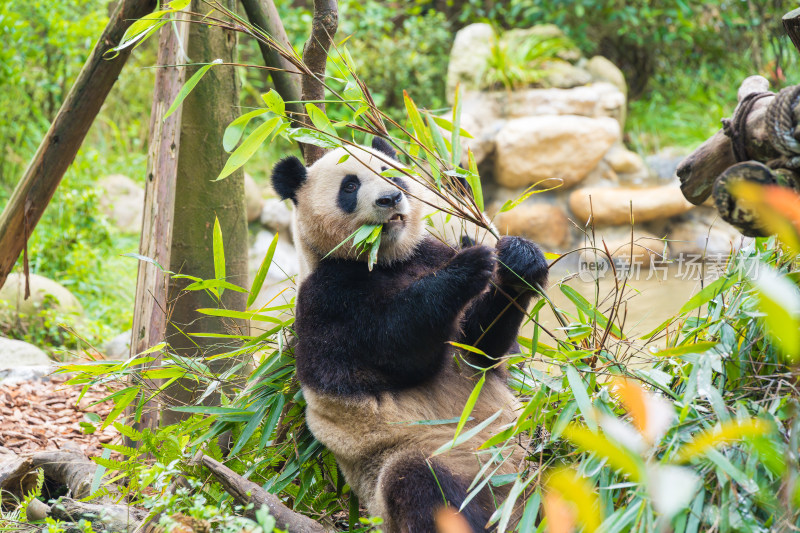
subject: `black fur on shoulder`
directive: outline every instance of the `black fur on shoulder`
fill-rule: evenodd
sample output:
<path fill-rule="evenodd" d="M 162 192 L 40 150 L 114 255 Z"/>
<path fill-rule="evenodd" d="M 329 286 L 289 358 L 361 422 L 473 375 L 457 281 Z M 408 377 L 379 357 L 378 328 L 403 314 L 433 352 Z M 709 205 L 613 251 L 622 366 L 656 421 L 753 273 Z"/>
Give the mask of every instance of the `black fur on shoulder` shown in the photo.
<path fill-rule="evenodd" d="M 273 170 L 271 179 L 273 187 L 282 199 L 291 199 L 295 204 L 297 203 L 296 192 L 305 181 L 307 176 L 307 169 L 297 157 L 293 156 L 289 156 L 282 159 L 276 164 Z"/>
<path fill-rule="evenodd" d="M 437 511 L 444 506 L 448 506 L 455 510 L 459 509 L 468 490 L 469 481 L 458 478 L 449 470 L 434 459 L 427 459 L 421 454 L 412 453 L 396 462 L 387 473 L 383 474 L 383 493 L 391 496 L 387 500 L 388 514 L 396 530 L 410 533 L 438 531 L 433 520 Z M 486 504 L 491 502 L 485 489 L 460 512 L 474 533 L 485 532 L 485 525 L 490 517 L 492 508 Z"/>
<path fill-rule="evenodd" d="M 379 137 L 373 137 L 372 144 L 373 149 L 387 155 L 393 159 L 397 160 L 397 154 L 393 147 L 385 140 Z"/>

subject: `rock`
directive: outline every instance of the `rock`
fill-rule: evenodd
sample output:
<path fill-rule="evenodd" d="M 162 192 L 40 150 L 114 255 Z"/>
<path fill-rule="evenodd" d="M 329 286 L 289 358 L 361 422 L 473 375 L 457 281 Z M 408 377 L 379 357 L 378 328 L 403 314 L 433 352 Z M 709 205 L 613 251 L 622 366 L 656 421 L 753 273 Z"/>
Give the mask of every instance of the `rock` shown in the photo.
<path fill-rule="evenodd" d="M 279 238 L 270 268 L 268 272 L 268 276 L 277 280 L 282 280 L 289 276 L 295 275 L 299 273 L 299 260 L 298 255 L 294 247 L 289 240 L 287 234 L 286 238 Z M 250 279 L 253 279 L 265 256 L 273 239 L 275 234 L 269 231 L 262 230 L 257 233 L 254 242 L 249 251 Z"/>
<path fill-rule="evenodd" d="M 628 150 L 621 144 L 616 144 L 609 149 L 604 158 L 609 164 L 613 170 L 619 174 L 634 174 L 646 169 L 644 162 L 638 154 Z"/>
<path fill-rule="evenodd" d="M 476 23 L 466 26 L 457 32 L 451 50 L 447 74 L 447 97 L 451 104 L 455 92 L 456 86 L 460 84 L 461 90 L 477 89 L 481 87 L 491 53 L 495 35 L 494 31 L 489 24 L 481 23 Z"/>
<path fill-rule="evenodd" d="M 103 351 L 106 357 L 112 359 L 127 359 L 130 354 L 131 331 L 126 331 L 114 337 L 104 345 Z"/>
<path fill-rule="evenodd" d="M 685 199 L 677 185 L 645 188 L 611 187 L 581 188 L 571 193 L 569 199 L 570 208 L 575 215 L 579 224 L 585 224 L 591 213 L 596 226 L 610 226 L 630 223 L 631 207 L 635 223 L 639 223 L 662 218 L 667 218 L 687 212 L 694 207 Z"/>
<path fill-rule="evenodd" d="M 5 386 L 13 385 L 19 383 L 46 379 L 55 369 L 52 363 L 41 364 L 26 366 L 21 366 L 13 368 L 0 369 L 0 385 Z M 0 360 L 3 358 L 0 354 Z"/>
<path fill-rule="evenodd" d="M 510 211 L 499 214 L 494 221 L 498 231 L 502 234 L 522 236 L 528 238 L 546 248 L 559 249 L 568 245 L 570 239 L 569 222 L 565 213 L 559 206 L 542 203 L 533 203 L 529 204 L 523 203 Z"/>
<path fill-rule="evenodd" d="M 645 158 L 646 163 L 656 177 L 664 181 L 670 181 L 677 180 L 676 170 L 681 161 L 689 154 L 688 150 L 679 148 L 670 147 L 660 150 L 657 154 L 650 155 Z"/>
<path fill-rule="evenodd" d="M 691 255 L 724 260 L 731 252 L 735 252 L 752 241 L 752 238 L 745 237 L 735 228 L 720 218 L 714 207 L 700 206 L 678 217 L 668 220 L 651 222 L 647 226 L 648 231 L 661 235 L 667 235 L 669 239 L 670 249 L 674 255 Z"/>
<path fill-rule="evenodd" d="M 571 89 L 545 88 L 516 90 L 511 92 L 503 91 L 472 92 L 465 94 L 462 106 L 462 117 L 466 114 L 471 115 L 478 124 L 480 130 L 499 118 L 509 119 L 543 115 L 576 115 L 588 117 L 611 117 L 623 122 L 626 99 L 624 93 L 610 83 L 596 83 L 590 86 L 575 87 Z M 462 124 L 471 134 L 476 133 Z"/>
<path fill-rule="evenodd" d="M 557 182 L 551 178 L 561 178 L 564 188 L 579 184 L 600 161 L 606 152 L 620 137 L 619 123 L 609 118 L 592 118 L 570 115 L 558 116 L 538 116 L 510 120 L 498 134 L 496 141 L 495 179 L 501 185 L 508 187 L 523 187 L 544 180 L 549 180 L 542 186 L 553 186 Z"/>
<path fill-rule="evenodd" d="M 549 61 L 542 65 L 545 74 L 540 83 L 545 87 L 568 89 L 589 84 L 592 80 L 591 74 L 582 68 L 573 65 L 565 61 Z"/>
<path fill-rule="evenodd" d="M 260 216 L 260 221 L 261 225 L 273 232 L 277 232 L 288 237 L 291 236 L 291 232 L 293 213 L 287 202 L 278 198 L 266 198 Z"/>
<path fill-rule="evenodd" d="M 25 277 L 21 274 L 13 273 L 8 276 L 5 284 L 0 290 L 0 322 L 16 321 L 29 322 L 44 309 L 51 309 L 61 315 L 71 315 L 76 317 L 83 314 L 82 306 L 74 295 L 60 284 L 45 277 L 34 274 L 30 275 L 30 298 L 24 300 L 25 288 Z"/>
<path fill-rule="evenodd" d="M 623 73 L 613 62 L 602 56 L 594 56 L 586 62 L 584 67 L 591 76 L 594 81 L 598 81 L 607 82 L 612 84 L 619 89 L 622 93 L 627 95 L 627 84 Z"/>
<path fill-rule="evenodd" d="M 262 212 L 264 201 L 262 197 L 260 188 L 249 174 L 245 173 L 244 176 L 244 185 L 246 202 L 247 218 L 248 223 L 258 220 Z"/>
<path fill-rule="evenodd" d="M 107 176 L 98 181 L 97 186 L 102 192 L 99 199 L 100 209 L 120 231 L 132 233 L 136 233 L 141 231 L 145 195 L 144 189 L 128 177 L 118 174 Z"/>
<path fill-rule="evenodd" d="M 47 354 L 37 347 L 23 341 L 4 338 L 0 337 L 0 370 L 22 367 L 33 366 L 51 366 L 51 361 Z"/>

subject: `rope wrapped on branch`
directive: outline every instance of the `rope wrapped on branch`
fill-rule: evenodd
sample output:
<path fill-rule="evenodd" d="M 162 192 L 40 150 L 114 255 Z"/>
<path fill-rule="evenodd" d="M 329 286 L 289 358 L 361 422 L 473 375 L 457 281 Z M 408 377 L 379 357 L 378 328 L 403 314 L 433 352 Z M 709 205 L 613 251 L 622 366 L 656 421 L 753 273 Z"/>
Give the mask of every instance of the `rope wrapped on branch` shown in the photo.
<path fill-rule="evenodd" d="M 682 161 L 677 170 L 684 196 L 695 205 L 703 204 L 711 196 L 720 216 L 748 236 L 758 236 L 766 234 L 755 213 L 743 206 L 731 192 L 731 185 L 741 180 L 766 185 L 776 185 L 800 190 L 800 102 L 800 85 L 785 88 L 777 94 L 769 91 L 769 82 L 761 76 L 752 76 L 744 80 L 738 91 L 738 104 L 731 118 L 722 120 L 723 128 Z"/>

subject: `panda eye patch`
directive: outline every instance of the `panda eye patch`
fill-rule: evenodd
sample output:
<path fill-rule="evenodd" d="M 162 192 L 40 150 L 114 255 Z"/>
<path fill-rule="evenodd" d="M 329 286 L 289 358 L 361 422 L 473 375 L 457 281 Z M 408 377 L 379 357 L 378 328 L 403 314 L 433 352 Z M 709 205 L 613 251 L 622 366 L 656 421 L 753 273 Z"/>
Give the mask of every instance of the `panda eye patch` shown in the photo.
<path fill-rule="evenodd" d="M 338 206 L 345 212 L 350 213 L 354 212 L 357 206 L 357 195 L 356 193 L 360 186 L 360 181 L 356 175 L 349 174 L 344 177 L 341 183 L 337 201 Z"/>

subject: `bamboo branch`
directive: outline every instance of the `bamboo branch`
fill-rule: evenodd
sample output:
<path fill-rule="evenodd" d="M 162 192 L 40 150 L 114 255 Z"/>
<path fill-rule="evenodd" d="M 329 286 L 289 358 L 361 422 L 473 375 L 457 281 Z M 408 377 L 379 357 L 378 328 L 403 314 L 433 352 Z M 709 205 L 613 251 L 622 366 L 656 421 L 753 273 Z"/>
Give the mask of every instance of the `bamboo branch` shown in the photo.
<path fill-rule="evenodd" d="M 202 455 L 198 459 L 214 476 L 228 493 L 230 493 L 239 504 L 246 505 L 253 504 L 252 508 L 245 513 L 250 517 L 254 516 L 254 510 L 266 505 L 271 515 L 276 519 L 276 527 L 294 533 L 325 533 L 330 531 L 321 524 L 288 508 L 277 496 L 268 492 L 257 484 L 244 478 L 214 459 L 206 455 Z"/>
<path fill-rule="evenodd" d="M 338 6 L 336 0 L 314 0 L 314 11 L 311 34 L 304 47 L 303 54 L 303 61 L 312 73 L 303 75 L 301 98 L 304 102 L 324 100 L 325 88 L 323 82 L 327 60 L 329 50 L 338 27 Z M 325 149 L 317 146 L 305 144 L 302 148 L 306 166 L 310 166 L 325 154 Z M 320 104 L 320 109 L 324 112 L 324 104 Z"/>
<path fill-rule="evenodd" d="M 130 50 L 121 51 L 115 58 L 107 60 L 103 58 L 104 54 L 119 43 L 123 35 L 131 24 L 154 9 L 156 0 L 121 0 L 112 14 L 110 20 L 88 58 L 21 180 L 18 184 L 0 218 L 0 288 L 4 284 L 7 277 L 27 243 L 28 239 L 43 213 L 68 167 L 72 162 L 89 129 L 130 54 Z"/>

